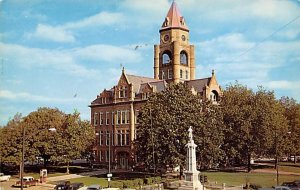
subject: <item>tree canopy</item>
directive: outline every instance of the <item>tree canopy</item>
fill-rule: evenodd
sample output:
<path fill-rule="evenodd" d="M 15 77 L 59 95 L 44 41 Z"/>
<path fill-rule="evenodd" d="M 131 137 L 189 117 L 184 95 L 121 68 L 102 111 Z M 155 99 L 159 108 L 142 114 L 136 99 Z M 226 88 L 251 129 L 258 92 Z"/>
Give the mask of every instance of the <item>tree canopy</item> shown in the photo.
<path fill-rule="evenodd" d="M 274 158 L 276 159 L 288 154 L 298 155 L 300 150 L 299 140 L 300 128 L 300 106 L 293 99 L 283 98 L 280 101 L 276 99 L 273 91 L 269 91 L 260 86 L 255 92 L 245 86 L 236 83 L 227 86 L 218 105 L 214 105 L 207 101 L 203 101 L 197 94 L 193 94 L 191 89 L 184 84 L 181 83 L 177 84 L 171 84 L 165 91 L 153 94 L 144 106 L 140 114 L 140 123 L 137 129 L 136 149 L 138 160 L 143 162 L 149 167 L 184 166 L 186 154 L 187 132 L 189 126 L 193 126 L 195 143 L 198 145 L 197 150 L 197 154 L 198 166 L 203 169 L 221 166 L 244 165 L 248 165 L 248 171 L 252 170 L 251 169 L 250 159 L 262 157 Z"/>
<path fill-rule="evenodd" d="M 15 164 L 19 164 L 21 160 L 22 140 L 22 131 L 24 128 L 25 156 L 25 161 L 32 162 L 36 161 L 38 156 L 39 157 L 43 158 L 46 163 L 49 160 L 58 163 L 69 163 L 72 159 L 81 158 L 93 142 L 95 137 L 94 130 L 88 121 L 82 121 L 80 118 L 80 114 L 76 112 L 72 114 L 66 114 L 57 109 L 47 108 L 39 108 L 35 111 L 24 117 L 22 117 L 18 114 L 5 126 L 0 131 L 0 139 L 1 161 L 5 163 Z M 51 131 L 48 129 L 56 129 Z"/>
<path fill-rule="evenodd" d="M 219 117 L 220 116 L 218 107 L 213 106 L 207 102 L 203 102 L 198 95 L 194 95 L 185 84 L 180 83 L 175 85 L 171 85 L 163 92 L 153 94 L 143 107 L 139 117 L 140 123 L 137 129 L 137 137 L 136 142 L 137 154 L 139 161 L 143 161 L 148 167 L 152 167 L 155 165 L 158 167 L 163 167 L 167 166 L 171 167 L 180 166 L 184 166 L 186 154 L 186 150 L 185 146 L 188 140 L 188 128 L 192 125 L 195 136 L 195 143 L 198 144 L 198 149 L 204 154 L 198 154 L 200 157 L 200 162 L 210 162 L 207 160 L 218 160 L 223 155 L 220 146 L 222 141 L 223 135 Z M 209 115 L 211 117 L 205 117 Z"/>

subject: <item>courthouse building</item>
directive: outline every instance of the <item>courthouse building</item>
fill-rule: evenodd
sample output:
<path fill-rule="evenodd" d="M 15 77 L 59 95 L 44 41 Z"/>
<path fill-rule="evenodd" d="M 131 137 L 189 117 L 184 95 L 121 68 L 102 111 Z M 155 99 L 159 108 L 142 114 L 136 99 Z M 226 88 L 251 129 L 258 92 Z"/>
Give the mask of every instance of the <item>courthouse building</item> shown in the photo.
<path fill-rule="evenodd" d="M 104 89 L 90 105 L 91 111 L 91 122 L 95 130 L 97 136 L 94 150 L 96 163 L 103 164 L 111 163 L 114 168 L 129 169 L 135 162 L 135 157 L 132 143 L 136 136 L 136 128 L 138 124 L 137 117 L 144 104 L 152 93 L 160 92 L 166 89 L 169 83 L 175 83 L 184 82 L 190 87 L 193 93 L 199 93 L 204 100 L 208 99 L 214 102 L 218 102 L 221 91 L 213 71 L 209 78 L 195 79 L 195 47 L 189 43 L 190 39 L 188 27 L 175 2 L 173 2 L 169 10 L 159 31 L 160 35 L 160 44 L 154 46 L 154 78 L 127 74 L 124 68 L 123 69 L 118 83 L 109 90 Z"/>

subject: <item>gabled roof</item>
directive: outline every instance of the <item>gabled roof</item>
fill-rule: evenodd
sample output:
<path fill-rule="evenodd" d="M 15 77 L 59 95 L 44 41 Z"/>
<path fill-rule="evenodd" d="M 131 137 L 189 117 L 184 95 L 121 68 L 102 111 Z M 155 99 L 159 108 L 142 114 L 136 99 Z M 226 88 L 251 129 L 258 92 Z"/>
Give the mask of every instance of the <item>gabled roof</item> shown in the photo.
<path fill-rule="evenodd" d="M 167 88 L 167 84 L 165 80 L 162 80 L 153 82 L 147 83 L 145 83 L 141 84 L 139 89 L 138 93 L 142 93 L 142 91 L 145 87 L 145 86 L 149 85 L 152 89 L 154 86 L 154 92 L 159 92 L 163 91 Z"/>
<path fill-rule="evenodd" d="M 210 81 L 211 81 L 211 77 L 206 78 L 187 81 L 184 82 L 191 88 L 193 87 L 197 92 L 203 92 L 204 88 L 209 85 Z"/>
<path fill-rule="evenodd" d="M 173 2 L 168 12 L 166 18 L 165 16 L 165 20 L 162 25 L 161 30 L 167 29 L 170 28 L 178 28 L 183 29 L 189 31 L 189 30 L 185 22 L 184 18 L 181 14 L 177 5 L 175 2 Z"/>
<path fill-rule="evenodd" d="M 137 93 L 139 91 L 140 87 L 141 84 L 146 83 L 154 82 L 159 81 L 159 80 L 152 78 L 144 77 L 140 76 L 130 75 L 126 74 L 126 76 L 128 80 L 128 82 L 132 84 L 133 85 L 133 89 L 134 93 Z"/>

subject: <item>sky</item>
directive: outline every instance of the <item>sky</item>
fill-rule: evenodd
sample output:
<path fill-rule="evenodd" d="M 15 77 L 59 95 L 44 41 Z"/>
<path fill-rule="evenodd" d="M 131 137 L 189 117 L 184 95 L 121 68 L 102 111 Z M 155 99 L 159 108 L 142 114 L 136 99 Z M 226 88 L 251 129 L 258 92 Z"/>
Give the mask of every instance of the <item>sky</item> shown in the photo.
<path fill-rule="evenodd" d="M 127 73 L 142 76 L 153 77 L 153 44 L 159 44 L 159 30 L 170 7 L 172 0 L 0 0 L 0 125 L 5 125 L 17 112 L 25 116 L 41 107 L 57 108 L 66 113 L 73 113 L 75 109 L 80 112 L 82 119 L 90 120 L 90 110 L 88 106 L 105 88 L 109 89 L 116 85 L 124 66 Z M 219 83 L 223 89 L 236 81 L 254 90 L 261 86 L 274 91 L 277 98 L 288 96 L 300 101 L 300 0 L 175 0 L 190 30 L 190 43 L 195 45 L 196 63 L 196 78 L 210 77 L 213 68 Z"/>

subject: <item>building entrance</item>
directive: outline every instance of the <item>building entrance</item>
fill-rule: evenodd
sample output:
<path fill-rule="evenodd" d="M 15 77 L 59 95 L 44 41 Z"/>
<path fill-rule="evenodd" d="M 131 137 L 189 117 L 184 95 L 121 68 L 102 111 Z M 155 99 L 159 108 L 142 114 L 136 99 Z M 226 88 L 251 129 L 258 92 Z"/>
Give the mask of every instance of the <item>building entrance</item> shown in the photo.
<path fill-rule="evenodd" d="M 129 153 L 125 152 L 121 152 L 118 154 L 119 160 L 119 164 L 118 164 L 120 169 L 128 169 L 129 167 L 129 158 L 128 160 L 129 156 Z"/>

